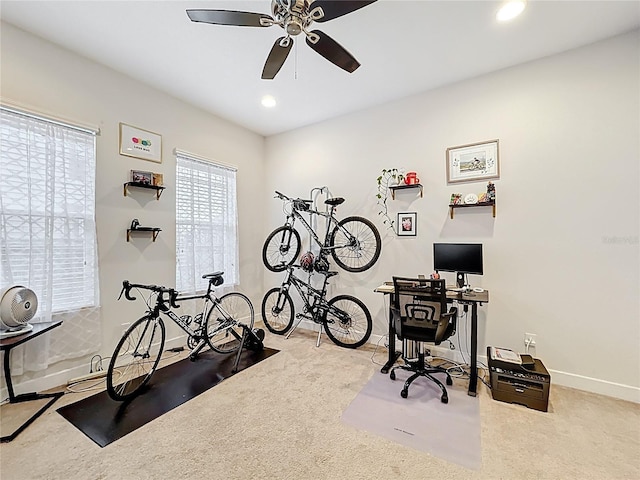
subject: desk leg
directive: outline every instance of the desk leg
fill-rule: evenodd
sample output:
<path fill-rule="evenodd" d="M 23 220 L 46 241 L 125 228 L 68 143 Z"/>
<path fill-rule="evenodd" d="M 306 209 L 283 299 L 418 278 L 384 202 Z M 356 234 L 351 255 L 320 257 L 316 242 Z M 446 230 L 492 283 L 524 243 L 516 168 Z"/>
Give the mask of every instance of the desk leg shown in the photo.
<path fill-rule="evenodd" d="M 400 356 L 402 352 L 395 352 L 395 331 L 393 327 L 391 311 L 389 311 L 388 326 L 389 337 L 388 356 L 388 360 L 382 368 L 380 373 L 387 374 L 396 361 Z"/>
<path fill-rule="evenodd" d="M 475 397 L 477 388 L 477 303 L 473 301 L 472 307 L 471 330 L 471 357 L 470 374 L 468 391 L 468 395 Z"/>
<path fill-rule="evenodd" d="M 9 403 L 18 403 L 49 398 L 51 399 L 10 435 L 0 437 L 0 443 L 9 442 L 13 440 L 55 402 L 64 395 L 64 392 L 46 393 L 47 394 L 31 393 L 22 394 L 16 396 L 14 392 L 10 372 L 10 363 L 9 359 L 11 350 L 9 349 L 4 352 L 4 366 L 5 379 L 9 395 Z"/>

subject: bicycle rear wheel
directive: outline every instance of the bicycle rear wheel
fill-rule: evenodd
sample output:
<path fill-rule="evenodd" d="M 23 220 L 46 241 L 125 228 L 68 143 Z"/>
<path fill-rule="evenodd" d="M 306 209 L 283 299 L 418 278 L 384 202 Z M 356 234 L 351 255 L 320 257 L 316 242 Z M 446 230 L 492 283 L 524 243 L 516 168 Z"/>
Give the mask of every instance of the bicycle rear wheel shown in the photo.
<path fill-rule="evenodd" d="M 367 270 L 373 266 L 380 256 L 382 245 L 380 234 L 372 222 L 362 217 L 352 216 L 341 220 L 331 234 L 330 241 L 331 253 L 337 265 L 348 272 L 359 273 Z"/>
<path fill-rule="evenodd" d="M 372 319 L 370 313 L 364 303 L 357 298 L 349 295 L 340 295 L 331 299 L 328 303 L 329 307 L 324 324 L 324 329 L 331 340 L 339 346 L 347 348 L 356 348 L 364 344 L 370 337 L 372 330 Z"/>
<path fill-rule="evenodd" d="M 262 315 L 263 321 L 267 329 L 272 333 L 282 335 L 288 331 L 293 324 L 295 313 L 292 299 L 288 292 L 281 292 L 281 287 L 275 287 L 268 291 L 264 297 L 262 303 Z"/>
<path fill-rule="evenodd" d="M 145 316 L 134 322 L 127 330 L 119 342 L 110 361 L 107 373 L 107 391 L 112 400 L 121 401 L 137 396 L 148 382 L 156 369 L 163 351 L 165 340 L 165 327 L 163 321 L 158 317 Z"/>
<path fill-rule="evenodd" d="M 238 292 L 231 292 L 220 297 L 214 305 L 208 312 L 205 327 L 207 332 L 207 342 L 210 348 L 219 353 L 229 353 L 236 352 L 241 345 L 243 330 L 242 325 L 246 326 L 249 330 L 253 330 L 254 320 L 254 311 L 252 303 L 246 295 Z"/>
<path fill-rule="evenodd" d="M 277 228 L 268 236 L 264 244 L 262 254 L 263 262 L 267 269 L 274 272 L 278 272 L 283 271 L 297 259 L 301 249 L 301 240 L 298 231 L 290 226 L 286 225 Z"/>

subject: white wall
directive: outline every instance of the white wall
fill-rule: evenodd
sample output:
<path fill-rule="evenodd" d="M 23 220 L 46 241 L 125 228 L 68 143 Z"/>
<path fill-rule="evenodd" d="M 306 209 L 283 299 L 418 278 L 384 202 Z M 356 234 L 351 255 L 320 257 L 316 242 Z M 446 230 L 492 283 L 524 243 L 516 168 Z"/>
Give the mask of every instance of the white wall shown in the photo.
<path fill-rule="evenodd" d="M 412 275 L 432 272 L 432 242 L 483 242 L 485 275 L 471 277 L 474 284 L 490 289 L 490 303 L 481 308 L 479 323 L 479 353 L 489 344 L 524 352 L 524 332 L 537 334 L 537 348 L 531 352 L 552 371 L 552 382 L 640 401 L 639 221 L 640 105 L 639 36 L 637 31 L 613 39 L 287 133 L 267 138 L 267 195 L 277 188 L 292 196 L 308 197 L 312 187 L 327 185 L 334 195 L 346 198 L 339 215 L 361 214 L 375 220 L 383 231 L 375 199 L 377 177 L 383 168 L 398 167 L 417 171 L 424 188 L 424 198 L 401 192 L 391 204 L 391 217 L 401 210 L 418 213 L 418 237 L 401 237 L 385 232 L 381 259 L 373 269 L 361 274 L 339 273 L 332 289 L 356 294 L 366 303 L 374 316 L 374 334 L 386 333 L 386 311 L 383 298 L 372 290 L 394 274 Z M 496 181 L 497 215 L 494 220 L 489 209 L 459 209 L 451 221 L 447 207 L 451 193 L 478 193 L 486 190 L 486 182 L 446 185 L 445 148 L 496 138 L 500 140 L 501 178 Z M 268 201 L 267 231 L 283 222 L 280 201 Z M 276 274 L 265 275 L 265 291 L 281 279 Z M 466 321 L 459 327 L 466 339 Z"/>
<path fill-rule="evenodd" d="M 97 126 L 101 132 L 97 140 L 96 209 L 102 314 L 102 355 L 109 356 L 122 332 L 121 323 L 134 321 L 145 310 L 142 302 L 116 301 L 124 278 L 133 282 L 175 285 L 175 157 L 172 150 L 176 147 L 223 163 L 237 166 L 240 251 L 240 288 L 259 307 L 262 296 L 261 287 L 262 265 L 259 255 L 262 240 L 252 232 L 263 230 L 262 206 L 255 199 L 264 195 L 262 187 L 264 138 L 137 82 L 130 78 L 28 34 L 3 22 L 1 34 L 2 72 L 2 100 L 29 106 L 39 111 Z M 163 160 L 160 164 L 118 155 L 119 121 L 161 134 L 163 143 Z M 52 387 L 80 374 L 88 373 L 89 358 L 53 364 L 47 371 L 12 379 L 19 393 L 30 386 L 24 384 L 29 378 L 47 376 L 46 387 Z M 163 173 L 166 188 L 159 201 L 148 192 L 138 190 L 128 197 L 123 197 L 123 183 L 127 181 L 131 168 Z M 149 238 L 138 236 L 127 244 L 125 233 L 133 218 L 138 218 L 142 225 L 163 228 L 155 243 Z M 174 325 L 168 325 L 167 339 L 180 333 Z M 216 91 L 215 79 L 211 80 L 212 93 Z M 64 325 L 51 335 L 62 333 Z"/>

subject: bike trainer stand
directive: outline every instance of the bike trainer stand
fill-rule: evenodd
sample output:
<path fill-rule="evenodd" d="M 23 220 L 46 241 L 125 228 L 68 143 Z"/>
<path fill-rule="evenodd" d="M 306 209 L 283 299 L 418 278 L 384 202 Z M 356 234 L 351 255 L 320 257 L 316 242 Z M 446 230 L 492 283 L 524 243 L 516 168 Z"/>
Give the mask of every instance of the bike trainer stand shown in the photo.
<path fill-rule="evenodd" d="M 265 334 L 264 330 L 258 328 L 253 330 L 241 323 L 239 325 L 244 330 L 241 339 L 241 344 L 237 352 L 235 361 L 232 369 L 232 373 L 237 373 L 238 366 L 241 354 L 244 348 L 253 351 L 260 351 L 264 349 L 263 341 Z"/>

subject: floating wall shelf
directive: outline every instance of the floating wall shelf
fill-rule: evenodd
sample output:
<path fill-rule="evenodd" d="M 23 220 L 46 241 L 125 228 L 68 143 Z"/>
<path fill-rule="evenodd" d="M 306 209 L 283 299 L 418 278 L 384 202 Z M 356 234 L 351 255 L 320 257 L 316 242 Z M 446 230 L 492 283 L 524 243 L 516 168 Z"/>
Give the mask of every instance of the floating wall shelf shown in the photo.
<path fill-rule="evenodd" d="M 414 189 L 419 189 L 420 191 L 420 196 L 422 199 L 423 195 L 423 186 L 420 184 L 407 185 L 405 184 L 406 185 L 402 185 L 388 186 L 391 191 L 391 195 L 393 200 L 395 200 L 395 193 L 397 190 Z"/>
<path fill-rule="evenodd" d="M 491 205 L 492 209 L 493 217 L 497 216 L 496 215 L 496 201 L 489 201 L 491 202 L 486 202 L 471 204 L 449 204 L 450 212 L 450 218 L 453 219 L 454 217 L 454 210 L 458 208 L 486 207 Z"/>
<path fill-rule="evenodd" d="M 133 187 L 147 189 L 155 190 L 158 201 L 163 191 L 166 187 L 163 186 L 151 185 L 135 182 L 126 182 L 123 186 L 123 193 L 125 197 L 127 196 L 129 187 Z"/>
<path fill-rule="evenodd" d="M 131 241 L 130 240 L 131 233 L 150 233 L 152 234 L 153 242 L 155 242 L 159 232 L 161 231 L 161 228 L 153 227 L 138 227 L 140 228 L 131 229 L 127 229 L 127 242 Z"/>

